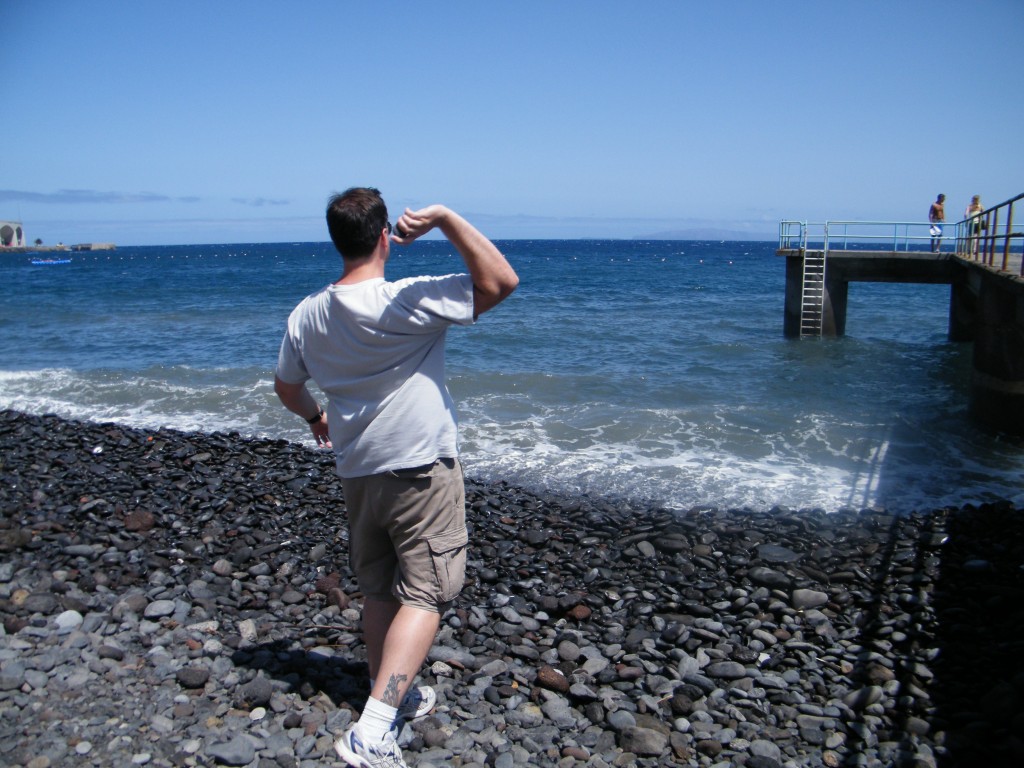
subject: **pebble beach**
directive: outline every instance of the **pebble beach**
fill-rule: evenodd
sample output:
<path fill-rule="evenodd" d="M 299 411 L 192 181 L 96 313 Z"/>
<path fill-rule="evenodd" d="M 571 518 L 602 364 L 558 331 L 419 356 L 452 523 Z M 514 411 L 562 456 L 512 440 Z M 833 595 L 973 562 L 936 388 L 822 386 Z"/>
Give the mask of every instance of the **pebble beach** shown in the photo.
<path fill-rule="evenodd" d="M 405 725 L 400 738 L 409 766 L 749 766 L 1001 766 L 1024 762 L 1024 518 L 1010 501 L 924 510 L 694 509 L 676 512 L 629 500 L 550 495 L 466 478 L 470 546 L 466 588 L 443 622 L 419 681 L 436 689 L 439 703 L 432 715 Z M 358 714 L 369 690 L 359 626 L 361 595 L 349 569 L 344 503 L 331 455 L 292 443 L 229 434 L 147 430 L 0 410 L 0 766 L 243 766 L 254 768 L 341 766 L 332 742 Z"/>

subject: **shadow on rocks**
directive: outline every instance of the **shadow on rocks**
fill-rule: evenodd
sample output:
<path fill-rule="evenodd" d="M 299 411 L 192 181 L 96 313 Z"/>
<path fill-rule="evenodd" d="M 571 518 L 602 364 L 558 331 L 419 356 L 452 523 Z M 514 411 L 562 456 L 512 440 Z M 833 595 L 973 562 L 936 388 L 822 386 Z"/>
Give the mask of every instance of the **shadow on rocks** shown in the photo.
<path fill-rule="evenodd" d="M 939 578 L 934 595 L 937 655 L 931 688 L 935 710 L 933 729 L 945 733 L 945 749 L 937 764 L 941 768 L 982 765 L 1024 765 L 1024 570 L 1024 512 L 1005 502 L 974 507 L 969 505 L 950 514 L 946 521 Z"/>
<path fill-rule="evenodd" d="M 281 640 L 239 649 L 233 652 L 231 658 L 236 667 L 249 669 L 256 673 L 250 682 L 240 688 L 241 703 L 251 707 L 265 706 L 269 703 L 273 688 L 268 679 L 274 679 L 287 684 L 287 692 L 296 694 L 309 701 L 323 694 L 337 707 L 359 712 L 364 706 L 369 693 L 367 664 L 363 661 L 357 661 L 333 654 L 330 648 L 322 647 L 308 650 L 292 647 Z"/>

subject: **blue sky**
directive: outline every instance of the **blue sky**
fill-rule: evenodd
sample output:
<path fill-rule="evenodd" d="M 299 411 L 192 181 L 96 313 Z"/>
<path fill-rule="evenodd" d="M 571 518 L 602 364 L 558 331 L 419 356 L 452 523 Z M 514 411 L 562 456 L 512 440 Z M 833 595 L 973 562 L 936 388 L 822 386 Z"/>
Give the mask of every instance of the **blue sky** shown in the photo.
<path fill-rule="evenodd" d="M 461 212 L 492 237 L 631 237 L 663 232 L 726 231 L 775 237 L 779 219 L 921 221 L 938 191 L 946 193 L 950 219 L 957 219 L 973 193 L 990 205 L 1024 192 L 1020 42 L 1024 27 L 1024 3 L 1019 0 L 808 2 L 483 2 L 306 2 L 0 0 L 0 101 L 5 113 L 1 123 L 0 219 L 21 219 L 29 240 L 157 244 L 326 240 L 322 212 L 328 195 L 354 185 L 378 186 L 393 212 L 441 201 Z"/>

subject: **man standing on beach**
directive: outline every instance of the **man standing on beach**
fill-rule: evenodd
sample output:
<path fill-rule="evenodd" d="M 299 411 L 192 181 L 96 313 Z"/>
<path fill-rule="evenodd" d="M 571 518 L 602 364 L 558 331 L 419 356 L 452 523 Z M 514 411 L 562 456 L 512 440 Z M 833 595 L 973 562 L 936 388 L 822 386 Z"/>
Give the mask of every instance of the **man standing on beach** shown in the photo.
<path fill-rule="evenodd" d="M 928 217 L 931 224 L 930 228 L 931 240 L 931 252 L 938 253 L 940 249 L 941 238 L 943 230 L 941 225 L 944 220 L 944 206 L 945 194 L 939 194 L 935 202 L 931 204 Z"/>
<path fill-rule="evenodd" d="M 449 325 L 467 325 L 512 294 L 519 277 L 495 245 L 458 214 L 441 205 L 403 212 L 392 235 L 385 204 L 376 188 L 353 188 L 330 199 L 327 210 L 328 233 L 344 261 L 341 279 L 304 299 L 289 316 L 276 370 L 275 391 L 286 408 L 308 420 L 318 445 L 333 446 L 349 517 L 349 547 L 352 567 L 364 596 L 363 625 L 372 690 L 360 718 L 336 743 L 338 754 L 352 766 L 405 766 L 394 728 L 405 718 L 429 713 L 437 696 L 431 688 L 411 686 L 432 644 L 444 612 L 463 587 L 466 558 L 465 490 L 458 454 L 455 408 L 444 381 L 444 339 Z M 388 283 L 384 277 L 392 243 L 406 245 L 437 227 L 462 256 L 469 274 L 410 278 Z M 328 398 L 326 413 L 305 386 L 311 378 Z"/>

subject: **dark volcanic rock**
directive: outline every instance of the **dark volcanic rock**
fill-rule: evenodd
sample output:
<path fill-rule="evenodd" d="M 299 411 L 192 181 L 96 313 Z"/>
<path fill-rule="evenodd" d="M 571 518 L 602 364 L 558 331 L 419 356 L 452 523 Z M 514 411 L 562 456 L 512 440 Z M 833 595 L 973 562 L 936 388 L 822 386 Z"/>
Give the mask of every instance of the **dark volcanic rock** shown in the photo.
<path fill-rule="evenodd" d="M 467 482 L 467 519 L 471 534 L 466 587 L 443 619 L 420 680 L 439 695 L 435 712 L 401 731 L 409 766 L 593 765 L 906 766 L 1011 765 L 1021 760 L 1024 575 L 1024 519 L 1006 502 L 895 515 L 885 510 L 673 510 L 606 499 L 572 498 Z M 17 766 L 150 765 L 341 766 L 332 743 L 363 707 L 369 688 L 360 628 L 362 596 L 349 568 L 344 498 L 329 455 L 280 441 L 79 423 L 6 411 L 0 418 L 0 764 Z"/>

